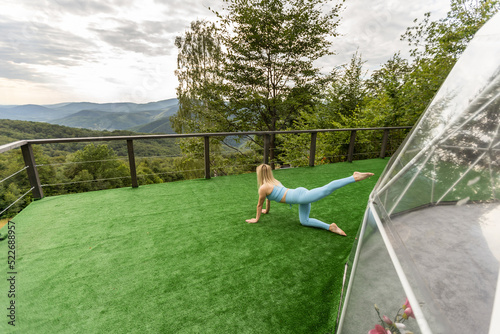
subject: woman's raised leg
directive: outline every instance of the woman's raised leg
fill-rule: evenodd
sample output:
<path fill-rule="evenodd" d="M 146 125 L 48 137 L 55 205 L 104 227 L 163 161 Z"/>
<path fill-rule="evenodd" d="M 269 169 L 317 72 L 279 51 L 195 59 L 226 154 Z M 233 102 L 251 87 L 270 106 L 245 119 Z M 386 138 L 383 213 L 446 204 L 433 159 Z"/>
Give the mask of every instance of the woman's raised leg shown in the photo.
<path fill-rule="evenodd" d="M 334 191 L 348 184 L 356 182 L 353 176 L 350 177 L 337 180 L 331 182 L 324 186 L 305 191 L 301 193 L 299 198 L 300 204 L 304 203 L 310 203 L 315 202 L 329 195 Z"/>
<path fill-rule="evenodd" d="M 345 178 L 337 180 L 332 181 L 324 186 L 301 192 L 297 200 L 298 203 L 301 204 L 311 203 L 319 200 L 329 195 L 339 188 L 343 187 L 348 184 L 363 180 L 375 174 L 371 173 L 365 173 L 355 172 L 352 176 Z"/>

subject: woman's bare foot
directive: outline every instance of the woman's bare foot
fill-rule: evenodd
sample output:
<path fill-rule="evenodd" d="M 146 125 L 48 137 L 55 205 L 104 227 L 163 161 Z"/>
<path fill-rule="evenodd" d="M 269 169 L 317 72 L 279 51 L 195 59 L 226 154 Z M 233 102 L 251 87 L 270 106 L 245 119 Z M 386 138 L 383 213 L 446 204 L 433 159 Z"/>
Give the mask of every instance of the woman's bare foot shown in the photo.
<path fill-rule="evenodd" d="M 344 236 L 346 236 L 346 233 L 341 229 L 334 223 L 331 223 L 329 227 L 329 231 L 330 231 L 337 234 Z"/>
<path fill-rule="evenodd" d="M 374 173 L 366 172 L 367 173 L 355 172 L 354 171 L 353 176 L 356 182 L 359 181 L 363 180 L 370 177 L 374 175 Z"/>

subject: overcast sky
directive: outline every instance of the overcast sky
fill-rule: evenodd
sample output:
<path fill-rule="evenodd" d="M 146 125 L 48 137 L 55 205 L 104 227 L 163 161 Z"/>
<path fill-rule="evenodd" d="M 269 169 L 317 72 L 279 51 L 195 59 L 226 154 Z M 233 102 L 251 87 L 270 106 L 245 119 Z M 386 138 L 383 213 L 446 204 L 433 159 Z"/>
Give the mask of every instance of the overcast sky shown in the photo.
<path fill-rule="evenodd" d="M 65 102 L 127 102 L 146 103 L 175 97 L 177 82 L 175 74 L 177 50 L 174 44 L 175 37 L 183 34 L 193 19 L 216 19 L 208 7 L 220 9 L 221 0 L 1 0 L 0 5 L 0 104 L 47 104 Z M 449 0 L 346 0 L 339 31 L 343 35 L 334 39 L 333 48 L 337 55 L 320 60 L 317 64 L 327 72 L 348 61 L 357 49 L 361 53 L 367 70 L 376 69 L 400 49 L 407 56 L 407 44 L 398 40 L 402 33 L 426 12 L 431 12 L 433 20 L 444 17 L 449 8 Z"/>

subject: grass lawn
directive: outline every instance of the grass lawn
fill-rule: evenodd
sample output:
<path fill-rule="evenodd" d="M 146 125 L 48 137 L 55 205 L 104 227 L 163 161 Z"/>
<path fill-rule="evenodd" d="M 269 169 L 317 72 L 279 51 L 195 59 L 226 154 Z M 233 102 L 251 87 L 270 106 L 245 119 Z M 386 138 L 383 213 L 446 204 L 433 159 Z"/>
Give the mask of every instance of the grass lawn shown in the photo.
<path fill-rule="evenodd" d="M 372 171 L 377 175 L 368 180 L 341 188 L 327 198 L 313 204 L 310 216 L 328 222 L 335 222 L 349 235 L 345 238 L 323 230 L 300 226 L 297 207 L 272 202 L 270 214 L 262 216 L 258 224 L 246 224 L 245 219 L 254 217 L 258 197 L 255 173 L 234 176 L 141 186 L 136 189 L 126 188 L 44 198 L 31 204 L 14 218 L 16 263 L 13 271 L 7 267 L 8 241 L 0 242 L 3 273 L 15 272 L 15 297 L 8 298 L 10 283 L 4 278 L 0 282 L 1 333 L 330 333 L 335 326 L 344 266 L 363 216 L 369 194 L 388 160 L 369 160 L 275 171 L 275 176 L 287 187 L 319 187 L 332 180 L 349 176 L 355 171 Z M 15 327 L 8 325 L 8 308 L 11 300 L 15 301 Z M 6 225 L 0 231 L 6 233 Z"/>

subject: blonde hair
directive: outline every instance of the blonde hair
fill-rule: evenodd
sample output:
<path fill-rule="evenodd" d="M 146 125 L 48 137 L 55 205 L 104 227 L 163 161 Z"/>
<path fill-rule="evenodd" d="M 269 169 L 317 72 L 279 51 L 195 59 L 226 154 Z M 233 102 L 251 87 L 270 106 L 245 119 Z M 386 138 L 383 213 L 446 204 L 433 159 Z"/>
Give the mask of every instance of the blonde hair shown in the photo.
<path fill-rule="evenodd" d="M 271 166 L 270 166 L 266 164 L 260 164 L 256 169 L 258 185 L 259 187 L 261 186 L 265 183 L 269 183 L 271 184 L 278 185 L 281 183 L 276 179 L 274 178 Z"/>

